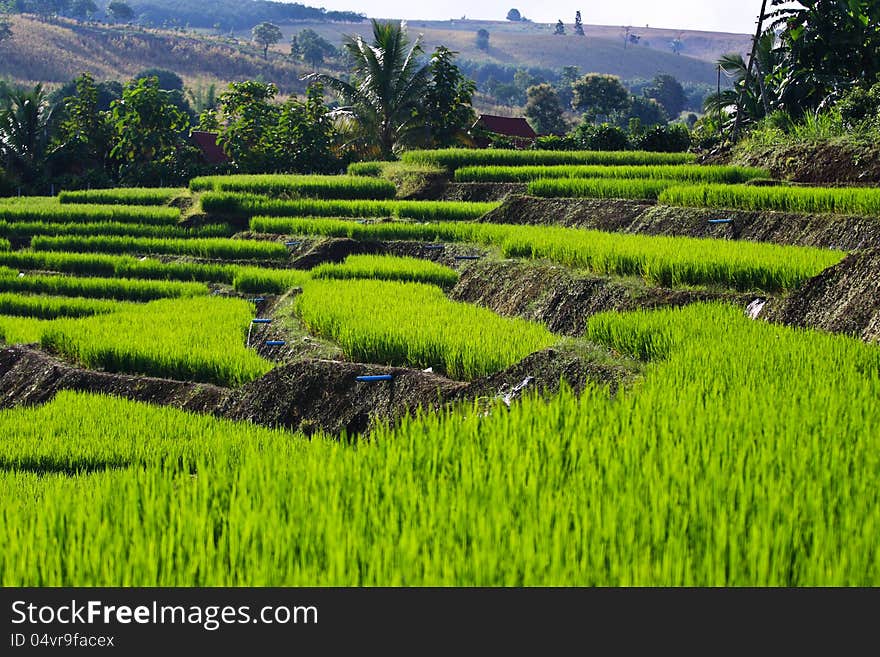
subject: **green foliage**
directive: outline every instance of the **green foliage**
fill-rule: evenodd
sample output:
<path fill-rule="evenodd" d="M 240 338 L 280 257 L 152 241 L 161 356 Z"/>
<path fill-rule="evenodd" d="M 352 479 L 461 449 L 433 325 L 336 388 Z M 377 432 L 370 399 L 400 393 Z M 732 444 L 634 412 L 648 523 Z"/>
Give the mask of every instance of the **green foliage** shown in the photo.
<path fill-rule="evenodd" d="M 94 168 L 106 174 L 109 173 L 109 154 L 113 138 L 114 129 L 109 118 L 109 113 L 100 108 L 98 87 L 91 75 L 86 72 L 74 80 L 75 93 L 64 98 L 63 103 L 65 116 L 58 129 L 56 139 L 55 166 L 64 170 L 80 173 L 85 169 Z"/>
<path fill-rule="evenodd" d="M 451 268 L 418 258 L 368 255 L 350 255 L 340 264 L 324 264 L 314 268 L 310 272 L 313 278 L 340 279 L 373 279 L 427 283 L 443 287 L 450 287 L 458 281 L 458 273 Z"/>
<path fill-rule="evenodd" d="M 195 178 L 190 183 L 190 189 L 195 191 L 244 192 L 276 197 L 280 196 L 337 199 L 393 199 L 397 190 L 390 181 L 373 179 L 368 177 L 342 176 L 255 175 L 233 175 L 231 176 L 215 176 Z"/>
<path fill-rule="evenodd" d="M 292 37 L 290 53 L 293 57 L 301 60 L 309 64 L 315 69 L 324 63 L 325 57 L 333 57 L 337 55 L 337 50 L 332 44 L 310 28 L 305 28 L 296 35 Z"/>
<path fill-rule="evenodd" d="M 312 280 L 295 301 L 295 310 L 312 332 L 338 342 L 350 359 L 360 362 L 372 362 L 435 368 L 454 378 L 471 379 L 498 371 L 555 342 L 555 337 L 541 325 L 523 320 L 502 318 L 491 311 L 468 304 L 449 301 L 440 288 L 431 285 L 367 280 L 332 281 Z"/>
<path fill-rule="evenodd" d="M 218 98 L 223 117 L 218 142 L 224 151 L 243 172 L 254 172 L 271 170 L 273 148 L 270 139 L 266 139 L 278 124 L 280 116 L 280 108 L 271 102 L 279 92 L 275 85 L 257 81 L 231 82 L 229 88 Z"/>
<path fill-rule="evenodd" d="M 679 164 L 690 163 L 695 160 L 695 156 L 687 153 L 649 153 L 630 151 L 604 152 L 578 151 L 574 152 L 552 151 L 529 151 L 494 149 L 444 149 L 431 151 L 409 151 L 402 154 L 401 161 L 412 164 L 427 164 L 443 167 L 452 171 L 460 167 L 482 165 L 504 165 L 508 166 L 531 165 L 636 165 L 659 164 Z"/>
<path fill-rule="evenodd" d="M 625 131 L 615 125 L 604 123 L 598 125 L 586 120 L 577 127 L 573 134 L 574 139 L 579 143 L 582 148 L 591 151 L 623 151 L 629 147 L 629 139 Z"/>
<path fill-rule="evenodd" d="M 579 197 L 600 198 L 616 198 L 656 200 L 662 191 L 671 186 L 680 184 L 679 181 L 656 178 L 632 178 L 626 179 L 604 178 L 579 178 L 575 179 L 537 179 L 529 183 L 527 193 L 532 196 L 547 197 L 562 197 L 575 198 Z"/>
<path fill-rule="evenodd" d="M 31 89 L 7 89 L 0 96 L 0 157 L 4 162 L 7 173 L 17 177 L 26 185 L 34 185 L 44 173 L 44 167 L 51 139 L 51 128 L 55 109 L 40 83 Z"/>
<path fill-rule="evenodd" d="M 766 170 L 758 168 L 715 165 L 627 165 L 623 166 L 605 165 L 558 165 L 556 166 L 485 166 L 463 167 L 456 170 L 454 179 L 458 182 L 528 182 L 539 179 L 590 178 L 612 178 L 627 179 L 634 178 L 679 180 L 693 182 L 730 183 L 742 183 L 755 178 L 765 178 L 770 175 Z"/>
<path fill-rule="evenodd" d="M 189 229 L 175 226 L 131 223 L 109 222 L 102 221 L 89 223 L 53 223 L 49 221 L 12 221 L 0 220 L 0 236 L 8 238 L 29 238 L 37 235 L 58 236 L 64 235 L 101 236 L 161 237 L 170 238 L 197 237 L 224 237 L 232 235 L 235 231 L 227 224 L 210 224 L 197 228 Z"/>
<path fill-rule="evenodd" d="M 454 63 L 456 53 L 440 45 L 433 53 L 430 62 L 430 78 L 424 100 L 423 112 L 427 133 L 427 141 L 432 147 L 441 148 L 450 147 L 467 140 L 467 132 L 476 120 L 476 115 L 472 105 L 473 95 L 476 90 L 476 83 L 465 77 Z"/>
<path fill-rule="evenodd" d="M 569 129 L 564 118 L 561 103 L 554 87 L 546 83 L 527 88 L 527 102 L 523 113 L 525 117 L 529 119 L 536 132 L 546 134 L 564 134 Z"/>
<path fill-rule="evenodd" d="M 485 51 L 489 50 L 490 37 L 490 33 L 485 28 L 480 28 L 476 34 L 476 45 L 479 50 Z"/>
<path fill-rule="evenodd" d="M 90 223 L 107 222 L 174 226 L 180 218 L 180 209 L 167 207 L 110 205 L 73 204 L 61 205 L 54 203 L 37 202 L 29 203 L 12 203 L 0 201 L 0 220 L 11 222 L 26 222 L 33 221 L 51 223 Z"/>
<path fill-rule="evenodd" d="M 205 212 L 225 217 L 249 217 L 258 215 L 277 216 L 291 216 L 404 217 L 423 220 L 465 220 L 477 218 L 498 207 L 499 203 L 423 201 L 332 200 L 303 199 L 289 200 L 279 200 L 247 194 L 208 192 L 202 198 L 202 206 Z"/>
<path fill-rule="evenodd" d="M 758 187 L 739 185 L 695 185 L 682 187 L 676 186 L 668 188 L 659 198 L 660 203 L 700 207 L 715 207 L 763 211 L 767 210 L 806 213 L 829 213 L 880 216 L 880 190 L 868 188 L 844 188 Z"/>
<path fill-rule="evenodd" d="M 108 12 L 116 22 L 123 23 L 129 23 L 134 19 L 135 15 L 133 9 L 125 2 L 121 0 L 111 0 L 106 7 Z"/>
<path fill-rule="evenodd" d="M 289 255 L 287 248 L 281 243 L 238 239 L 214 238 L 198 238 L 176 239 L 123 236 L 77 236 L 47 237 L 37 236 L 32 239 L 31 248 L 36 251 L 62 251 L 84 253 L 157 255 L 188 255 L 203 258 L 238 260 L 286 260 Z"/>
<path fill-rule="evenodd" d="M 583 112 L 586 120 L 593 122 L 599 120 L 608 120 L 614 113 L 625 111 L 629 103 L 629 93 L 617 76 L 591 73 L 583 76 L 572 84 L 573 94 L 572 105 L 573 109 Z"/>
<path fill-rule="evenodd" d="M 645 89 L 643 93 L 646 98 L 653 99 L 661 105 L 669 117 L 677 117 L 685 107 L 687 102 L 687 97 L 681 84 L 674 76 L 666 74 L 656 75 L 651 85 Z"/>
<path fill-rule="evenodd" d="M 82 317 L 113 312 L 120 308 L 120 303 L 116 301 L 103 300 L 80 297 L 59 297 L 39 295 L 24 295 L 4 292 L 0 294 L 0 315 L 8 315 L 44 319 L 53 319 L 61 317 Z"/>
<path fill-rule="evenodd" d="M 656 125 L 633 139 L 633 145 L 640 150 L 654 152 L 685 152 L 691 145 L 691 133 L 684 124 L 669 124 L 667 125 Z"/>

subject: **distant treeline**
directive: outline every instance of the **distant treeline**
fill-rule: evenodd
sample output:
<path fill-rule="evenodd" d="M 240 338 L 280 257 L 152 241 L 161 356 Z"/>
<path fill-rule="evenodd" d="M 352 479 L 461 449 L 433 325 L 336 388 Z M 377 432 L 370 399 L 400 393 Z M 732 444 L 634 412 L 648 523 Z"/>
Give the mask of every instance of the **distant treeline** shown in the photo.
<path fill-rule="evenodd" d="M 365 15 L 350 11 L 327 11 L 322 8 L 309 7 L 298 3 L 288 3 L 258 0 L 131 0 L 126 2 L 134 12 L 137 22 L 149 26 L 184 26 L 230 30 L 248 29 L 261 22 L 283 23 L 300 20 L 352 22 L 365 21 Z M 14 11 L 45 15 L 62 15 L 80 18 L 96 12 L 89 10 L 90 3 L 79 0 L 13 0 L 12 4 Z M 102 14 L 106 3 L 99 0 L 94 3 Z"/>

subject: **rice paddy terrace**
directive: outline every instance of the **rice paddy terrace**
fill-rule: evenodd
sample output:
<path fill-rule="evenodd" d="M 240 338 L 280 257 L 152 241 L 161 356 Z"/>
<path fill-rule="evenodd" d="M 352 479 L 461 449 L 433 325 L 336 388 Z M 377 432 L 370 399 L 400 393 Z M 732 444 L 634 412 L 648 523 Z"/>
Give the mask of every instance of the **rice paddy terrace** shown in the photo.
<path fill-rule="evenodd" d="M 744 585 L 879 585 L 880 347 L 880 189 L 789 186 L 758 169 L 695 165 L 688 154 L 454 151 L 408 152 L 399 163 L 356 163 L 345 176 L 233 176 L 193 179 L 188 189 L 124 189 L 63 192 L 56 198 L 0 198 L 0 544 L 0 585 L 22 585 Z"/>

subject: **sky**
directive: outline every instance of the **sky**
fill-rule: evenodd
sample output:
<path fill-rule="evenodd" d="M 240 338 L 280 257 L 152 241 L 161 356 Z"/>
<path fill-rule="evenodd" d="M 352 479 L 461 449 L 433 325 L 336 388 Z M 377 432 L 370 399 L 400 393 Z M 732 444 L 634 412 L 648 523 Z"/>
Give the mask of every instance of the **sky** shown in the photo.
<path fill-rule="evenodd" d="M 725 0 L 620 0 L 606 3 L 589 3 L 582 0 L 564 0 L 551 3 L 539 0 L 449 0 L 423 3 L 404 0 L 321 0 L 315 4 L 329 10 L 348 10 L 364 13 L 369 17 L 435 20 L 459 19 L 463 17 L 486 20 L 504 20 L 509 9 L 515 7 L 525 16 L 535 22 L 554 23 L 561 18 L 566 24 L 573 22 L 575 12 L 580 9 L 584 24 L 603 25 L 625 25 L 743 33 L 753 34 L 760 1 L 732 2 Z M 309 0 L 298 0 L 303 4 L 310 5 Z"/>

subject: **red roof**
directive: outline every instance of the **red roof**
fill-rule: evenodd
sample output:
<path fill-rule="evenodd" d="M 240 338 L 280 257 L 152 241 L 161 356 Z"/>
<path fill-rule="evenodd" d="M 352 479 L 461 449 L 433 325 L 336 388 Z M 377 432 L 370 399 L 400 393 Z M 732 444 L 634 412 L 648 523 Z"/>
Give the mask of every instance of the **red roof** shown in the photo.
<path fill-rule="evenodd" d="M 220 147 L 217 142 L 218 135 L 212 132 L 198 131 L 192 131 L 191 135 L 191 139 L 200 150 L 207 163 L 214 165 L 227 163 L 231 160 Z"/>
<path fill-rule="evenodd" d="M 516 118 L 482 114 L 473 127 L 481 127 L 493 133 L 513 137 L 536 139 L 537 135 L 532 128 L 524 118 Z"/>

